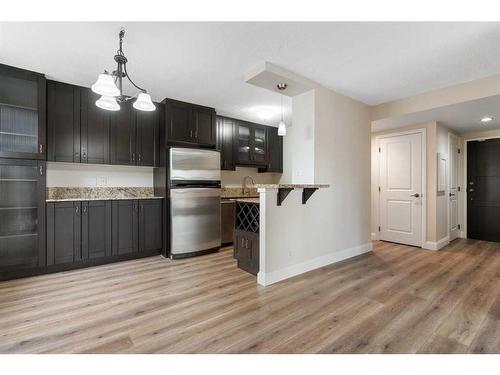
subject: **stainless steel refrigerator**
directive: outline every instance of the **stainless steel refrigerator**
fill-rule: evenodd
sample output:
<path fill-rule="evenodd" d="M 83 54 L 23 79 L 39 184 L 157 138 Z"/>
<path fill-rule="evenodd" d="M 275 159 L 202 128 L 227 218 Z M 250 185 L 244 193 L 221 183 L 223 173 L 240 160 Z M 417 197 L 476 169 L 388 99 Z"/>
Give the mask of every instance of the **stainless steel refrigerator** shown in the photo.
<path fill-rule="evenodd" d="M 175 258 L 198 255 L 220 248 L 221 244 L 221 214 L 220 197 L 221 193 L 220 176 L 220 155 L 219 151 L 185 148 L 171 148 L 169 158 L 170 218 L 170 257 Z"/>

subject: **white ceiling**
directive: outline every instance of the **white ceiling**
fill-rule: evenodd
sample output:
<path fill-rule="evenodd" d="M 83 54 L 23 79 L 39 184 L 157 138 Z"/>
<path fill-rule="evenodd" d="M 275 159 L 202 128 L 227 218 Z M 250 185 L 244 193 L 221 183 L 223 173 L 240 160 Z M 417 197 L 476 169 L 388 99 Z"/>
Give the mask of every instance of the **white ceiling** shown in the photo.
<path fill-rule="evenodd" d="M 117 48 L 117 34 L 121 25 L 127 29 L 124 50 L 129 60 L 129 72 L 137 84 L 146 87 L 156 101 L 169 97 L 215 107 L 221 113 L 261 122 L 260 115 L 267 112 L 268 123 L 275 124 L 279 117 L 280 96 L 275 93 L 244 83 L 243 78 L 246 72 L 258 63 L 268 61 L 318 82 L 330 88 L 371 105 L 410 96 L 427 91 L 500 73 L 500 23 L 494 23 L 257 23 L 193 23 L 0 23 L 0 62 L 45 73 L 49 78 L 90 87 L 102 69 L 113 69 L 113 55 Z M 285 107 L 290 108 L 290 100 L 285 98 Z"/>
<path fill-rule="evenodd" d="M 406 125 L 422 123 L 432 121 L 438 121 L 449 128 L 461 133 L 491 130 L 500 128 L 500 96 L 492 96 L 481 99 L 437 108 L 433 109 L 380 120 L 372 122 L 372 132 L 375 132 L 398 128 Z M 486 123 L 482 123 L 480 119 L 487 116 L 493 117 L 493 121 Z"/>

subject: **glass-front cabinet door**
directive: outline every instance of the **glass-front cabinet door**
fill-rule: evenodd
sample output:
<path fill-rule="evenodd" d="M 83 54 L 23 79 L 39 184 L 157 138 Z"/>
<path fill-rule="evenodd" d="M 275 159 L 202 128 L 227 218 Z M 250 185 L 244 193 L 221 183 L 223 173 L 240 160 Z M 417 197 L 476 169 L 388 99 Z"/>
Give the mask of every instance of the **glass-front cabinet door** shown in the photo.
<path fill-rule="evenodd" d="M 253 140 L 254 138 L 253 151 L 253 161 L 257 164 L 266 164 L 267 159 L 266 154 L 266 127 L 260 127 L 254 124 L 254 135 Z"/>
<path fill-rule="evenodd" d="M 251 139 L 252 127 L 248 124 L 242 122 L 238 122 L 236 129 L 236 151 L 237 159 L 239 163 L 247 164 L 251 164 L 252 160 L 251 155 L 252 155 L 251 150 L 252 143 Z"/>
<path fill-rule="evenodd" d="M 46 82 L 43 75 L 6 66 L 0 64 L 0 157 L 9 158 L 36 159 L 45 159 L 45 146 L 46 86 Z"/>
<path fill-rule="evenodd" d="M 31 268 L 45 265 L 45 175 L 44 171 L 45 163 L 41 161 L 15 160 L 1 159 L 0 164 L 0 272 L 6 272 L 20 269 Z"/>

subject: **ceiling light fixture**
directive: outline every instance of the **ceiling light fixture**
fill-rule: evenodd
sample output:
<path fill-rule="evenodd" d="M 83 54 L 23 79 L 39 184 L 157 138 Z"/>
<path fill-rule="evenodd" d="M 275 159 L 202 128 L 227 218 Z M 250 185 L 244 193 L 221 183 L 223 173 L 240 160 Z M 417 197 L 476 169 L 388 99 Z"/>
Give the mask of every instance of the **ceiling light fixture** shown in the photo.
<path fill-rule="evenodd" d="M 278 85 L 277 83 L 277 87 L 281 92 L 281 120 L 278 126 L 278 136 L 286 136 L 286 125 L 283 118 L 283 94 L 282 92 L 287 88 L 287 84 L 285 83 L 279 83 Z"/>
<path fill-rule="evenodd" d="M 122 47 L 125 31 L 122 27 L 119 33 L 119 49 L 114 57 L 117 67 L 111 74 L 105 70 L 103 74 L 99 74 L 98 79 L 95 84 L 91 87 L 92 91 L 102 96 L 96 102 L 96 106 L 105 110 L 116 111 L 120 109 L 119 103 L 125 102 L 134 98 L 123 94 L 123 78 L 127 78 L 134 87 L 140 91 L 136 96 L 138 97 L 133 104 L 133 107 L 142 111 L 154 111 L 156 108 L 146 90 L 136 85 L 131 79 L 127 71 L 126 65 L 128 61 L 123 52 Z"/>
<path fill-rule="evenodd" d="M 480 121 L 484 123 L 487 123 L 492 121 L 493 119 L 493 117 L 488 116 L 481 118 L 481 120 Z"/>

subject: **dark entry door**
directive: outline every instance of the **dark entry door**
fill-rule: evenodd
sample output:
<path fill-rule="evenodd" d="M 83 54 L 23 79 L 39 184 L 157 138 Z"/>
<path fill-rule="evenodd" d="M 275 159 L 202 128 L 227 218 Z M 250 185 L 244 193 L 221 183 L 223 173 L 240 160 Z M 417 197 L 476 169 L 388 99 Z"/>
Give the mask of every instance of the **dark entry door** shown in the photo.
<path fill-rule="evenodd" d="M 469 238 L 490 241 L 500 242 L 500 139 L 493 139 L 489 140 L 468 142 L 467 149 L 467 230 Z"/>

